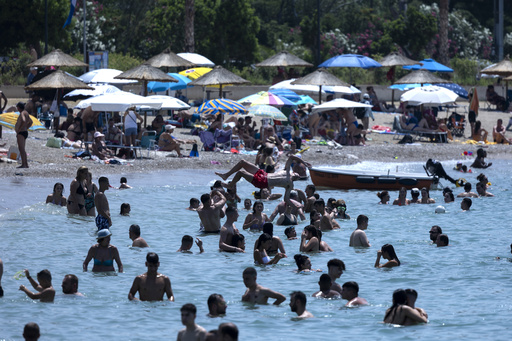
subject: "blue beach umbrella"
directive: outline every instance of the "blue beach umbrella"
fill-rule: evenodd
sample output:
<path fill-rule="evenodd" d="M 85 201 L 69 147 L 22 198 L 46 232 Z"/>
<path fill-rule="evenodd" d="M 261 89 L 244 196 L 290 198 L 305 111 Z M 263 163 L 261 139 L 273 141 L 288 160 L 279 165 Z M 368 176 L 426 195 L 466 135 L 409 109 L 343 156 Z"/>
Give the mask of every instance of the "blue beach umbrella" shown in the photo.
<path fill-rule="evenodd" d="M 306 95 L 300 95 L 300 99 L 299 100 L 294 102 L 296 106 L 297 105 L 306 104 L 310 103 L 314 105 L 315 105 L 319 104 L 313 99 L 310 96 Z"/>
<path fill-rule="evenodd" d="M 289 89 L 269 89 L 269 93 L 270 92 L 281 97 L 283 97 L 291 101 L 295 102 L 300 100 L 301 98 L 298 94 L 293 91 Z"/>
<path fill-rule="evenodd" d="M 249 112 L 243 105 L 232 100 L 226 99 L 213 99 L 202 104 L 196 111 L 196 113 L 201 114 L 211 114 L 209 115 L 226 114 L 231 115 L 246 114 Z"/>
<path fill-rule="evenodd" d="M 466 89 L 465 89 L 461 86 L 455 83 L 445 83 L 441 84 L 434 84 L 434 85 L 446 88 L 454 92 L 461 97 L 468 99 L 468 93 Z"/>
<path fill-rule="evenodd" d="M 454 70 L 442 64 L 437 62 L 433 59 L 425 59 L 421 61 L 418 64 L 412 65 L 403 66 L 403 69 L 414 70 L 418 70 L 423 69 L 427 70 L 431 72 L 453 72 Z"/>
<path fill-rule="evenodd" d="M 188 85 L 192 80 L 187 77 L 177 73 L 168 73 L 168 75 L 179 81 L 177 82 L 148 82 L 148 91 L 157 92 L 161 92 L 165 91 L 169 89 L 172 90 L 179 90 L 191 87 L 193 87 Z"/>
<path fill-rule="evenodd" d="M 376 61 L 369 57 L 361 55 L 353 54 L 342 54 L 344 55 L 339 55 L 331 58 L 319 65 L 319 67 L 338 67 L 361 68 L 365 69 L 382 67 L 382 65 Z"/>
<path fill-rule="evenodd" d="M 388 87 L 390 89 L 404 91 L 410 90 L 422 86 L 422 84 L 418 83 L 412 83 L 410 84 L 394 84 Z M 426 86 L 433 85 L 428 83 L 429 84 L 423 84 L 423 86 Z"/>

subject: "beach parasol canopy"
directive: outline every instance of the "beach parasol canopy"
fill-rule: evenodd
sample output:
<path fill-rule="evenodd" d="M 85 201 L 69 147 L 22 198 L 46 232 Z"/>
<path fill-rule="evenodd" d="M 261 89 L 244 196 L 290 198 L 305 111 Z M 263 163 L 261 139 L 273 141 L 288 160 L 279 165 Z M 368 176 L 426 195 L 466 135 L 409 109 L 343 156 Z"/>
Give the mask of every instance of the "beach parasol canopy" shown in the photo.
<path fill-rule="evenodd" d="M 74 90 L 70 92 L 63 96 L 67 100 L 78 100 L 101 95 L 121 91 L 120 89 L 112 85 L 104 84 L 95 84 L 90 86 L 93 87 L 93 90 L 84 90 L 80 89 Z"/>
<path fill-rule="evenodd" d="M 508 54 L 503 60 L 498 63 L 486 68 L 482 70 L 481 69 L 481 73 L 489 75 L 507 76 L 511 76 L 512 74 L 512 60 L 511 62 Z"/>
<path fill-rule="evenodd" d="M 178 81 L 164 72 L 157 68 L 146 64 L 142 64 L 125 72 L 113 78 L 118 79 L 129 79 L 143 81 L 144 96 L 147 96 L 147 82 L 150 81 L 173 82 L 178 82 Z"/>
<path fill-rule="evenodd" d="M 298 94 L 293 91 L 289 89 L 281 89 L 277 88 L 279 89 L 269 89 L 269 93 L 270 92 L 279 96 L 295 102 L 296 101 L 300 100 L 301 98 Z"/>
<path fill-rule="evenodd" d="M 353 54 L 343 54 L 331 58 L 323 62 L 319 67 L 337 67 L 360 68 L 366 69 L 373 68 L 377 68 L 382 66 L 381 64 L 369 57 L 361 55 Z"/>
<path fill-rule="evenodd" d="M 195 68 L 184 70 L 185 71 L 180 71 L 179 74 L 185 76 L 191 80 L 194 80 L 213 70 L 212 68 L 204 67 L 197 67 L 199 68 Z"/>
<path fill-rule="evenodd" d="M 433 86 L 421 87 L 417 88 L 408 91 L 403 94 L 400 99 L 403 102 L 407 102 L 412 105 L 417 105 L 426 104 L 434 106 L 437 106 L 455 102 L 459 95 L 448 89 L 442 87 L 431 85 Z"/>
<path fill-rule="evenodd" d="M 430 72 L 426 70 L 418 70 L 410 73 L 396 81 L 395 80 L 395 84 L 412 84 L 417 83 L 421 84 L 430 83 L 451 83 L 451 81 L 443 79 L 434 75 Z"/>
<path fill-rule="evenodd" d="M 199 107 L 197 108 L 196 113 L 200 114 L 211 115 L 225 114 L 232 115 L 243 114 L 247 114 L 247 109 L 242 105 L 232 100 L 226 99 L 215 99 L 205 102 Z"/>
<path fill-rule="evenodd" d="M 268 118 L 279 121 L 288 121 L 288 119 L 278 108 L 268 105 L 257 105 L 249 108 L 248 113 L 249 116 L 255 116 L 263 118 Z"/>
<path fill-rule="evenodd" d="M 279 89 L 288 89 L 293 91 L 308 92 L 313 92 L 317 93 L 320 91 L 323 93 L 345 93 L 349 94 L 358 93 L 362 92 L 356 88 L 352 86 L 349 87 L 345 86 L 323 86 L 321 90 L 320 87 L 315 85 L 293 84 L 296 79 L 291 79 L 289 80 L 282 81 L 273 85 L 269 87 L 269 91 L 273 91 Z"/>
<path fill-rule="evenodd" d="M 47 76 L 25 87 L 25 90 L 34 90 L 57 89 L 85 89 L 92 90 L 94 89 L 78 79 L 74 77 L 69 75 L 65 72 L 61 70 L 56 70 L 58 71 L 53 72 Z"/>
<path fill-rule="evenodd" d="M 286 51 L 283 51 L 261 62 L 256 64 L 255 66 L 260 67 L 312 67 L 313 65 Z"/>
<path fill-rule="evenodd" d="M 95 83 L 116 84 L 121 85 L 133 83 L 137 83 L 137 80 L 124 80 L 113 78 L 123 73 L 123 71 L 114 69 L 98 69 L 85 73 L 78 77 L 81 80 L 86 83 Z"/>
<path fill-rule="evenodd" d="M 243 98 L 237 101 L 237 102 L 245 105 L 248 104 L 252 106 L 261 105 L 267 105 L 280 107 L 286 105 L 290 106 L 294 106 L 296 104 L 284 97 L 278 95 L 271 92 L 262 91 L 257 93 Z"/>
<path fill-rule="evenodd" d="M 97 96 L 82 101 L 74 108 L 83 109 L 90 106 L 95 111 L 122 112 L 133 106 L 146 106 L 155 109 L 160 109 L 162 104 L 162 100 L 157 100 L 123 91 Z"/>
<path fill-rule="evenodd" d="M 19 112 L 8 112 L 10 113 L 6 113 L 0 114 L 0 125 L 10 129 L 14 129 L 19 116 Z M 46 130 L 46 127 L 35 117 L 31 115 L 29 115 L 31 120 L 32 120 L 32 125 L 29 129 L 29 131 L 42 130 Z"/>
<path fill-rule="evenodd" d="M 197 66 L 209 67 L 213 67 L 216 65 L 212 61 L 205 57 L 199 54 L 195 53 L 178 53 L 177 55 L 182 58 L 192 63 Z"/>
<path fill-rule="evenodd" d="M 334 110 L 340 108 L 364 108 L 368 107 L 370 108 L 373 106 L 366 104 L 362 103 L 339 98 L 336 99 L 332 100 L 319 105 L 314 106 L 312 109 L 312 113 L 327 111 Z"/>
<path fill-rule="evenodd" d="M 350 87 L 350 85 L 344 82 L 335 76 L 330 73 L 324 68 L 321 68 L 307 75 L 292 82 L 292 84 L 314 85 L 319 86 L 319 103 L 321 103 L 322 95 L 321 91 L 323 86 L 341 86 Z"/>
<path fill-rule="evenodd" d="M 432 84 L 434 85 L 448 89 L 452 91 L 457 94 L 457 95 L 466 99 L 468 99 L 468 91 L 464 88 L 458 84 L 454 83 L 443 83 L 441 84 Z"/>
<path fill-rule="evenodd" d="M 46 55 L 27 65 L 29 67 L 46 67 L 55 66 L 62 67 L 60 66 L 73 67 L 87 67 L 88 65 L 83 62 L 78 60 L 63 52 L 59 49 L 56 49 Z"/>
<path fill-rule="evenodd" d="M 379 61 L 380 64 L 384 67 L 402 66 L 411 65 L 417 64 L 419 62 L 410 59 L 404 56 L 397 52 L 392 52 L 392 53 L 386 56 Z"/>
<path fill-rule="evenodd" d="M 190 105 L 178 99 L 171 96 L 159 95 L 151 95 L 153 96 L 148 96 L 145 98 L 149 99 L 162 102 L 161 107 L 160 109 L 165 110 L 186 110 L 190 109 Z"/>
<path fill-rule="evenodd" d="M 187 77 L 177 73 L 167 73 L 178 81 L 177 83 L 152 82 L 148 82 L 148 91 L 156 92 L 160 92 L 168 90 L 168 89 L 173 90 L 179 90 L 191 87 L 187 84 L 192 81 Z"/>
<path fill-rule="evenodd" d="M 164 67 L 186 67 L 188 68 L 196 66 L 196 64 L 185 59 L 174 53 L 168 48 L 161 53 L 147 60 L 144 64 L 150 65 L 157 68 Z"/>
<path fill-rule="evenodd" d="M 454 72 L 454 70 L 440 63 L 439 63 L 433 59 L 425 59 L 421 61 L 414 65 L 409 65 L 403 66 L 403 69 L 414 70 L 418 70 L 422 69 L 427 70 L 431 72 Z"/>
<path fill-rule="evenodd" d="M 204 86 L 211 86 L 218 85 L 220 86 L 219 93 L 219 97 L 222 98 L 222 89 L 223 85 L 247 84 L 251 82 L 244 79 L 225 69 L 221 66 L 216 66 L 213 70 L 194 80 L 188 84 L 195 86 L 195 85 Z"/>

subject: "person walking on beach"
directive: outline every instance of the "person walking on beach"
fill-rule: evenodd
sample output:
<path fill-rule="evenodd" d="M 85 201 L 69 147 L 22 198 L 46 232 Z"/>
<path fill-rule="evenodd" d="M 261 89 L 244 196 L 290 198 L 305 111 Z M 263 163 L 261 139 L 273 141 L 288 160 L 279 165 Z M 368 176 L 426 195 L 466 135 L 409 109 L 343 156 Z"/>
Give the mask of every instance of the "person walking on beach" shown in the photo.
<path fill-rule="evenodd" d="M 268 299 L 271 298 L 275 299 L 273 304 L 278 305 L 286 300 L 286 297 L 280 293 L 261 286 L 256 282 L 257 276 L 257 271 L 252 267 L 247 267 L 243 272 L 243 280 L 244 284 L 247 288 L 246 292 L 242 295 L 242 302 L 246 302 L 258 304 L 267 304 Z"/>
<path fill-rule="evenodd" d="M 200 199 L 203 206 L 196 210 L 198 214 L 201 221 L 201 226 L 205 233 L 219 233 L 221 228 L 221 215 L 222 209 L 225 203 L 226 203 L 226 199 L 220 190 L 215 190 L 211 192 L 216 195 L 221 199 L 213 204 L 211 194 L 207 193 L 202 195 Z"/>
<path fill-rule="evenodd" d="M 178 332 L 177 339 L 179 341 L 204 341 L 206 337 L 207 333 L 206 329 L 196 324 L 195 321 L 197 310 L 195 305 L 189 303 L 182 306 L 180 310 L 181 314 L 181 318 L 182 324 L 186 327 Z"/>
<path fill-rule="evenodd" d="M 108 229 L 112 226 L 112 222 L 110 213 L 108 200 L 105 193 L 110 187 L 109 181 L 107 177 L 100 177 L 98 181 L 100 187 L 94 199 L 94 201 L 97 211 L 98 215 L 97 215 L 95 220 L 98 231 L 104 229 Z"/>
<path fill-rule="evenodd" d="M 53 302 L 55 295 L 55 290 L 52 285 L 52 277 L 50 271 L 46 269 L 41 271 L 37 275 L 37 281 L 34 280 L 30 275 L 29 271 L 25 268 L 24 272 L 27 278 L 35 290 L 36 289 L 39 293 L 34 293 L 27 289 L 24 285 L 20 285 L 19 290 L 25 292 L 28 297 L 34 300 L 38 300 L 38 299 L 42 302 Z"/>
<path fill-rule="evenodd" d="M 67 274 L 64 278 L 61 285 L 62 289 L 62 292 L 66 295 L 85 296 L 79 292 L 78 291 L 78 278 L 76 275 L 72 274 Z"/>
<path fill-rule="evenodd" d="M 32 125 L 32 121 L 29 114 L 25 109 L 25 103 L 19 102 L 16 107 L 20 114 L 19 115 L 15 125 L 15 132 L 16 132 L 18 148 L 19 150 L 22 163 L 18 168 L 28 168 L 28 162 L 27 155 L 25 147 L 26 147 L 26 140 L 28 137 L 28 130 Z"/>
<path fill-rule="evenodd" d="M 302 319 L 314 317 L 311 313 L 306 310 L 307 299 L 305 294 L 301 291 L 295 291 L 291 293 L 290 298 L 290 304 L 289 304 L 292 312 L 295 312 L 298 316 L 298 318 Z"/>
<path fill-rule="evenodd" d="M 147 273 L 137 276 L 134 280 L 128 296 L 129 300 L 138 300 L 135 296 L 138 291 L 139 293 L 139 301 L 162 301 L 165 293 L 169 301 L 174 301 L 174 298 L 169 277 L 157 272 L 160 265 L 159 260 L 159 256 L 153 252 L 148 252 L 146 258 Z"/>
<path fill-rule="evenodd" d="M 129 229 L 129 238 L 133 241 L 132 246 L 133 247 L 138 247 L 142 248 L 149 247 L 147 243 L 141 236 L 140 226 L 136 224 L 132 224 Z"/>
<path fill-rule="evenodd" d="M 368 226 L 369 219 L 367 216 L 363 215 L 359 215 L 357 219 L 357 226 L 356 230 L 354 230 L 350 237 L 350 239 L 349 246 L 354 247 L 369 247 L 371 246 L 364 230 L 366 230 Z"/>
<path fill-rule="evenodd" d="M 125 131 L 124 136 L 125 134 L 125 146 L 134 146 L 138 135 L 138 123 L 142 123 L 144 121 L 139 114 L 135 111 L 135 107 L 130 107 L 125 113 L 123 117 L 123 124 Z"/>
<path fill-rule="evenodd" d="M 348 281 L 350 282 L 345 282 L 342 286 L 342 299 L 344 299 L 348 301 L 346 305 L 348 307 L 350 307 L 362 305 L 367 305 L 368 303 L 366 299 L 359 297 L 358 298 L 359 287 L 358 283 L 357 283 L 353 281 Z"/>

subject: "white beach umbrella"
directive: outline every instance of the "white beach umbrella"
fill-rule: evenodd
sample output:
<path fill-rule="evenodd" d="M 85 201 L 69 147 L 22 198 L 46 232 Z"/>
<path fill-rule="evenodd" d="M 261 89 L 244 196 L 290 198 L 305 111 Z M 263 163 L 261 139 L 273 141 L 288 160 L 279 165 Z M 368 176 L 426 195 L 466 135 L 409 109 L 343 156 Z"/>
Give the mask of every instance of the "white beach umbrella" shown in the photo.
<path fill-rule="evenodd" d="M 93 90 L 78 89 L 70 92 L 63 96 L 66 99 L 74 100 L 75 99 L 80 99 L 97 96 L 121 91 L 120 89 L 112 85 L 104 84 L 91 84 L 90 86 L 94 88 Z"/>
<path fill-rule="evenodd" d="M 137 83 L 137 80 L 117 79 L 113 78 L 119 75 L 124 71 L 113 69 L 98 69 L 85 73 L 78 77 L 81 80 L 86 83 L 94 83 L 117 84 L 128 84 Z"/>
<path fill-rule="evenodd" d="M 159 109 L 168 110 L 188 110 L 191 106 L 184 102 L 178 99 L 171 96 L 159 95 L 153 95 L 151 96 L 147 96 L 146 98 L 162 102 L 161 108 Z"/>
<path fill-rule="evenodd" d="M 319 105 L 315 105 L 312 109 L 312 113 L 327 111 L 334 110 L 340 108 L 351 108 L 372 107 L 371 105 L 363 104 L 365 103 L 356 102 L 340 98 L 339 98 L 332 100 Z"/>
<path fill-rule="evenodd" d="M 177 55 L 182 58 L 198 66 L 209 67 L 213 67 L 216 65 L 212 61 L 205 57 L 199 54 L 193 53 L 178 53 Z"/>
<path fill-rule="evenodd" d="M 122 112 L 133 106 L 146 106 L 152 109 L 160 109 L 162 105 L 163 100 L 150 99 L 147 97 L 141 96 L 123 91 L 97 96 L 82 101 L 74 108 L 83 109 L 91 106 L 94 111 Z"/>
<path fill-rule="evenodd" d="M 272 85 L 269 89 L 287 89 L 292 90 L 298 92 L 310 92 L 319 93 L 319 86 L 315 85 L 290 84 L 297 79 L 291 79 L 287 80 Z M 361 93 L 358 89 L 352 86 L 348 87 L 344 86 L 322 86 L 322 93 L 344 93 L 348 94 Z"/>
<path fill-rule="evenodd" d="M 458 97 L 456 93 L 446 88 L 430 85 L 432 86 L 421 87 L 410 90 L 406 92 L 401 96 L 400 100 L 403 102 L 407 101 L 410 105 L 417 105 L 426 104 L 436 106 L 455 102 Z"/>

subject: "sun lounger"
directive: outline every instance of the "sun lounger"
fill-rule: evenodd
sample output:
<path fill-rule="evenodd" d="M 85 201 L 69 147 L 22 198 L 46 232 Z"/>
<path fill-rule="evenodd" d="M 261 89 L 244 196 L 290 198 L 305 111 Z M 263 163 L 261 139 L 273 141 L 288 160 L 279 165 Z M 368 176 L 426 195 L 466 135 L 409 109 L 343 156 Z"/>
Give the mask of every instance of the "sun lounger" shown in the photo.
<path fill-rule="evenodd" d="M 412 136 L 417 140 L 421 140 L 421 138 L 427 138 L 430 142 L 447 143 L 447 132 L 431 131 L 428 132 L 422 131 L 406 130 L 401 127 L 400 122 L 400 118 L 398 114 L 394 119 L 393 124 L 393 130 L 397 133 L 393 139 L 400 139 L 399 135 L 403 135 L 408 134 Z"/>

